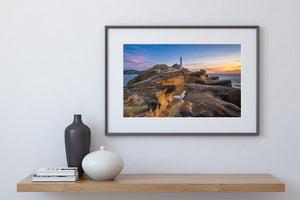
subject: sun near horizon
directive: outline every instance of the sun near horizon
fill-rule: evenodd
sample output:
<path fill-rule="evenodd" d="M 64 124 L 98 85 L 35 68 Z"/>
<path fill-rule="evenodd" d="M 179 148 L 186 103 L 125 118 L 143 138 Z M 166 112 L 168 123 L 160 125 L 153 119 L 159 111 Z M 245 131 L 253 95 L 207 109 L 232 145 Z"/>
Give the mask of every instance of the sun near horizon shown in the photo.
<path fill-rule="evenodd" d="M 198 71 L 202 69 L 206 71 L 207 74 L 241 74 L 241 62 L 239 61 L 233 61 L 231 62 L 221 62 L 217 63 L 196 65 L 190 64 L 183 65 L 183 67 L 187 68 L 188 70 L 193 72 Z"/>

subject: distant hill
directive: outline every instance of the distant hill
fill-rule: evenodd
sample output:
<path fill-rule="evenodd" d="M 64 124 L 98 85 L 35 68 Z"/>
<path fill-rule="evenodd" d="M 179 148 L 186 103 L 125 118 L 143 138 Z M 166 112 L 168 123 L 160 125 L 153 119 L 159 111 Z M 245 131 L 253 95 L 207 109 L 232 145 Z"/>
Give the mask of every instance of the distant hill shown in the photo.
<path fill-rule="evenodd" d="M 133 74 L 139 74 L 145 71 L 131 70 L 124 70 L 123 74 L 128 74 L 126 75 Z"/>

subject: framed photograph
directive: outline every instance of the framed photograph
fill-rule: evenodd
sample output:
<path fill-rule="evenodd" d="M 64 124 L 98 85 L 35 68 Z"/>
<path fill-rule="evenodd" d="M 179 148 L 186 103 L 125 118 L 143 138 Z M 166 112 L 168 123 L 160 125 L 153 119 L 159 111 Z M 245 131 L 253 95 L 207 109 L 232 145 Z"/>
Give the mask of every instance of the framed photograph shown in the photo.
<path fill-rule="evenodd" d="M 259 26 L 105 26 L 105 49 L 106 81 L 105 134 L 109 136 L 146 135 L 258 135 L 259 127 Z"/>

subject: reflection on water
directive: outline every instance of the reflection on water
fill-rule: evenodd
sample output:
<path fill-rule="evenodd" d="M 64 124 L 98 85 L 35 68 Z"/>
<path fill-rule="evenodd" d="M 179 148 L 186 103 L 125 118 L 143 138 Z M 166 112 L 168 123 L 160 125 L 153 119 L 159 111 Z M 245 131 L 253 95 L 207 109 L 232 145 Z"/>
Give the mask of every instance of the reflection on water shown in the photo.
<path fill-rule="evenodd" d="M 185 96 L 186 91 L 183 91 L 182 93 L 178 95 L 174 95 L 174 92 L 173 94 L 173 98 L 183 99 Z"/>
<path fill-rule="evenodd" d="M 186 85 L 178 85 L 177 84 L 176 89 L 173 93 L 173 95 L 172 93 L 173 98 L 183 99 L 185 96 L 186 90 L 190 87 Z"/>

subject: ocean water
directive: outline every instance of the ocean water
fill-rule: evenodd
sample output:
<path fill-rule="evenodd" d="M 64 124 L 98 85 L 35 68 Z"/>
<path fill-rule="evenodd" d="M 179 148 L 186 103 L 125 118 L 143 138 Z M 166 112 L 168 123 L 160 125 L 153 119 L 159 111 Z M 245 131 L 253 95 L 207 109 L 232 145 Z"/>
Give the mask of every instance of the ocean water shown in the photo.
<path fill-rule="evenodd" d="M 135 78 L 138 74 L 124 74 L 123 77 L 123 86 L 125 86 L 131 79 Z"/>
<path fill-rule="evenodd" d="M 232 82 L 232 87 L 241 88 L 241 74 L 208 74 L 209 77 L 214 76 L 219 76 L 219 80 L 231 80 Z"/>
<path fill-rule="evenodd" d="M 208 74 L 209 77 L 214 76 L 219 76 L 219 80 L 231 80 L 232 82 L 232 86 L 238 88 L 242 87 L 241 86 L 241 74 Z M 123 76 L 123 82 L 124 86 L 132 79 L 136 77 L 139 74 L 128 74 Z"/>

